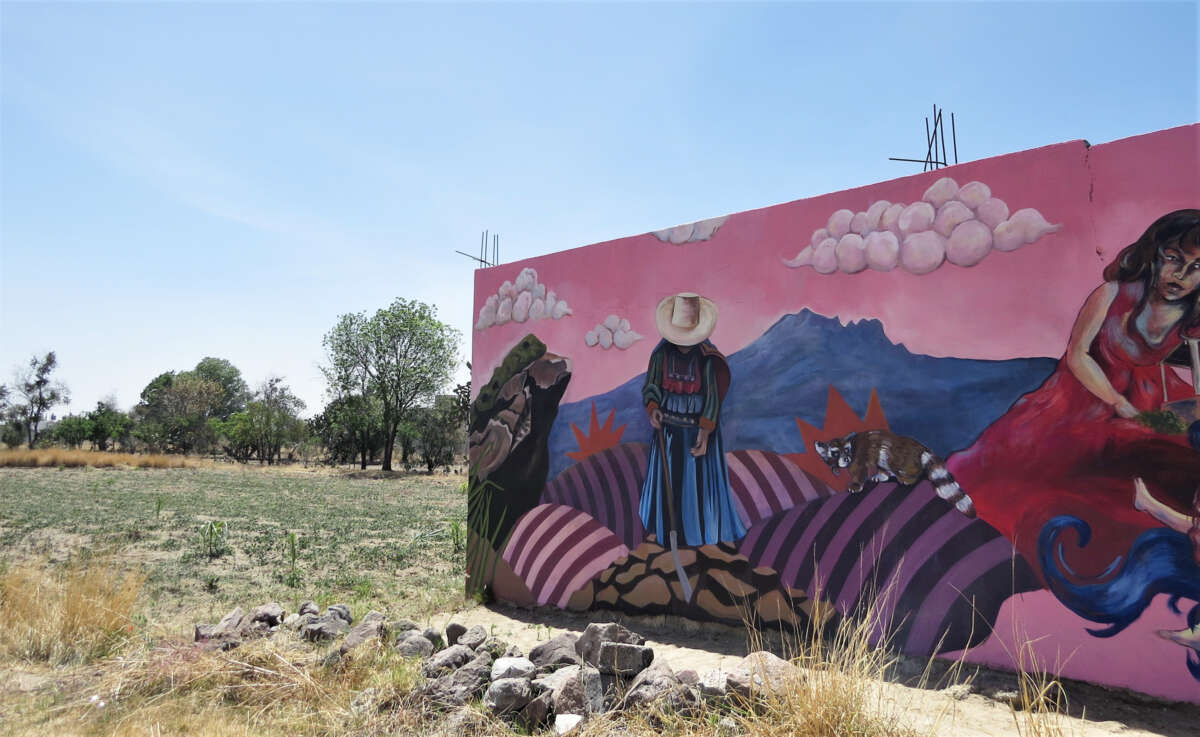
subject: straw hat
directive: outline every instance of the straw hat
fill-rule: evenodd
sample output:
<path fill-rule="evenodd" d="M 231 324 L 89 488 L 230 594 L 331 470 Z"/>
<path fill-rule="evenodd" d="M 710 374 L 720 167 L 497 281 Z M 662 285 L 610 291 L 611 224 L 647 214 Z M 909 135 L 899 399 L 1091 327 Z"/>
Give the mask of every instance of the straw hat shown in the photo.
<path fill-rule="evenodd" d="M 665 297 L 656 307 L 656 327 L 661 336 L 673 344 L 684 346 L 696 345 L 704 341 L 712 334 L 717 321 L 718 311 L 715 303 L 694 293 L 682 293 Z"/>

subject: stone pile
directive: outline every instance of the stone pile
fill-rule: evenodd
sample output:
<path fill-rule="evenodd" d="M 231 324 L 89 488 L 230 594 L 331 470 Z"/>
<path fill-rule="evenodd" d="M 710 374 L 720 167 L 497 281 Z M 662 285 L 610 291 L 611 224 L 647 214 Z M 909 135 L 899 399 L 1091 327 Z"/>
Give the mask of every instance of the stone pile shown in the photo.
<path fill-rule="evenodd" d="M 567 733 L 592 715 L 658 703 L 680 712 L 694 711 L 706 700 L 750 700 L 786 689 L 802 674 L 795 666 L 765 651 L 752 653 L 729 670 L 711 670 L 701 675 L 689 670 L 677 672 L 656 657 L 644 638 L 617 623 L 591 623 L 580 636 L 565 633 L 535 647 L 528 655 L 489 634 L 485 627 L 450 623 L 442 633 L 405 620 L 390 623 L 382 613 L 371 611 L 356 624 L 345 604 L 332 605 L 322 613 L 313 601 L 303 603 L 299 612 L 287 615 L 278 603 L 265 604 L 246 615 L 237 607 L 215 625 L 196 625 L 195 641 L 223 649 L 235 648 L 249 638 L 268 636 L 283 629 L 315 643 L 342 639 L 330 657 L 339 657 L 373 639 L 403 655 L 420 659 L 425 681 L 418 691 L 429 701 L 446 708 L 461 707 L 481 697 L 487 710 L 530 731 L 553 725 L 558 735 Z"/>

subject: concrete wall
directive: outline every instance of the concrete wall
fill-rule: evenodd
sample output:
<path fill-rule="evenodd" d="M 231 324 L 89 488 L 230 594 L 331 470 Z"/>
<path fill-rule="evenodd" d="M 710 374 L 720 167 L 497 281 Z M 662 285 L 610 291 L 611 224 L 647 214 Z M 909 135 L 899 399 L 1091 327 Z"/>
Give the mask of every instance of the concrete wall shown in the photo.
<path fill-rule="evenodd" d="M 472 424 L 471 557 L 468 584 L 521 603 L 662 613 L 735 622 L 831 624 L 869 610 L 880 616 L 879 639 L 909 653 L 950 655 L 1009 667 L 1022 640 L 1035 637 L 1038 660 L 1061 673 L 1176 699 L 1200 701 L 1200 629 L 1189 629 L 1199 615 L 1200 573 L 1187 532 L 1134 507 L 1133 477 L 1144 477 L 1153 500 L 1187 518 L 1200 466 L 1186 439 L 1119 418 L 1061 362 L 1086 299 L 1104 282 L 1103 268 L 1162 215 L 1200 205 L 1200 126 L 1187 126 L 1094 146 L 1073 141 L 476 271 L 473 363 L 478 408 Z M 647 528 L 647 499 L 661 464 L 645 403 L 645 371 L 660 340 L 655 313 L 665 296 L 695 292 L 714 303 L 718 317 L 708 341 L 730 373 L 703 475 L 729 478 L 715 488 L 676 490 L 722 500 L 740 522 L 689 545 L 681 531 L 676 555 Z M 1178 329 L 1154 345 L 1136 344 L 1141 282 L 1127 282 L 1107 312 L 1101 373 L 1140 410 L 1159 411 L 1162 375 L 1158 360 L 1182 341 Z M 814 443 L 881 428 L 918 442 L 935 458 L 915 481 L 882 471 L 859 493 L 848 493 L 848 472 L 835 475 L 814 450 Z M 1171 400 L 1192 395 L 1180 372 L 1169 370 Z M 937 468 L 941 458 L 972 503 L 962 502 Z M 1115 578 L 1127 601 L 1110 595 Z"/>

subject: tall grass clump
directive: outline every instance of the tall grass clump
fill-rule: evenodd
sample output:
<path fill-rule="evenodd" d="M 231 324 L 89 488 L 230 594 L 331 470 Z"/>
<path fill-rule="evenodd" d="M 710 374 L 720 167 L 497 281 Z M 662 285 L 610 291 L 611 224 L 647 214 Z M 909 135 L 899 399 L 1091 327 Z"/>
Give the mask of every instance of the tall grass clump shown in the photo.
<path fill-rule="evenodd" d="M 12 567 L 0 573 L 0 653 L 7 659 L 44 662 L 53 665 L 84 663 L 111 654 L 133 634 L 131 615 L 144 581 L 141 573 L 119 569 L 109 562 L 92 559 L 55 568 L 44 562 L 27 562 Z"/>
<path fill-rule="evenodd" d="M 414 693 L 421 680 L 418 661 L 403 657 L 381 642 L 366 643 L 345 658 L 329 658 L 296 639 L 265 638 L 246 642 L 234 650 L 226 651 L 179 643 L 162 645 L 109 660 L 96 690 L 111 697 L 111 734 L 141 734 L 152 724 L 179 724 L 196 727 L 196 715 L 208 712 L 206 720 L 229 725 L 239 724 L 250 734 L 373 734 L 412 731 L 437 715 Z"/>
<path fill-rule="evenodd" d="M 199 462 L 185 457 L 160 454 L 148 454 L 118 453 L 50 448 L 33 450 L 23 449 L 0 450 L 0 467 L 84 467 L 107 468 L 124 466 L 139 468 L 174 468 L 197 467 Z"/>
<path fill-rule="evenodd" d="M 765 692 L 756 708 L 737 720 L 746 735 L 766 737 L 789 735 L 793 737 L 825 737 L 832 735 L 851 737 L 909 737 L 918 733 L 902 719 L 905 710 L 889 697 L 884 685 L 888 671 L 896 661 L 886 637 L 880 639 L 877 633 L 886 631 L 882 608 L 878 603 L 887 597 L 872 597 L 871 602 L 858 617 L 842 617 L 831 627 L 812 626 L 806 629 L 780 633 L 785 653 L 798 669 L 796 678 L 784 687 Z M 822 621 L 837 614 L 814 598 L 814 621 Z M 751 627 L 751 643 L 762 643 L 761 633 Z"/>

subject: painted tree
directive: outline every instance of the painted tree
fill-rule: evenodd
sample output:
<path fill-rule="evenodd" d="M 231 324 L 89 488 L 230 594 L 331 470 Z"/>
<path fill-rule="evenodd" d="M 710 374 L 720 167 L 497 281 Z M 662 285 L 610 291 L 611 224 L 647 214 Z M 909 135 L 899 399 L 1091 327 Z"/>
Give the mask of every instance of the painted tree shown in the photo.
<path fill-rule="evenodd" d="M 431 401 L 451 380 L 460 332 L 437 320 L 435 308 L 420 302 L 398 298 L 389 306 L 371 315 L 360 313 L 342 315 L 323 341 L 328 363 L 323 369 L 334 396 L 355 393 L 375 396 L 381 402 L 385 437 L 383 470 L 391 470 L 396 435 L 401 423 L 410 418 L 414 408 Z"/>
<path fill-rule="evenodd" d="M 11 407 L 10 414 L 25 430 L 28 446 L 32 449 L 39 437 L 39 427 L 52 407 L 69 402 L 69 394 L 65 385 L 52 379 L 51 375 L 57 367 L 56 352 L 50 351 L 40 360 L 36 355 L 31 358 L 26 369 L 18 370 L 15 376 L 14 387 L 18 401 Z"/>

